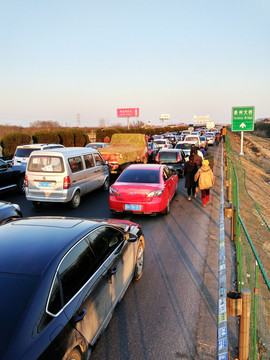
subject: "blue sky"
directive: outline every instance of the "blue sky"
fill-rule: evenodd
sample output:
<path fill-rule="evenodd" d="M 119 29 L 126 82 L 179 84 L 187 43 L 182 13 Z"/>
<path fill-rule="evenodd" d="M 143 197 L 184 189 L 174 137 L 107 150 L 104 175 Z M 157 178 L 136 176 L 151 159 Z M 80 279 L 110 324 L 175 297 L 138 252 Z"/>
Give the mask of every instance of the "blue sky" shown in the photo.
<path fill-rule="evenodd" d="M 209 115 L 210 119 L 222 124 L 231 122 L 231 107 L 236 106 L 255 106 L 255 118 L 270 117 L 270 0 L 204 0 L 139 0 L 135 1 L 125 0 L 0 0 L 0 123 L 27 126 L 35 120 L 55 120 L 61 125 L 78 126 L 78 113 L 81 126 L 97 126 L 102 122 L 108 126 L 118 123 L 126 124 L 126 119 L 117 119 L 117 108 L 140 108 L 140 121 L 161 124 L 159 120 L 161 114 L 170 114 L 171 123 L 192 122 L 193 116 Z"/>

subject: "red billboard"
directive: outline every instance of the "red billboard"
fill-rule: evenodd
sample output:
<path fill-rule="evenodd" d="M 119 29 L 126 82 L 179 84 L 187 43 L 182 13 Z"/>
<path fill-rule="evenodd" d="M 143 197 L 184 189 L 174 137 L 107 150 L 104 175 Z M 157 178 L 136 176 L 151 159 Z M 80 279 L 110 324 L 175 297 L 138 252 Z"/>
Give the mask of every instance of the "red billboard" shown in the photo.
<path fill-rule="evenodd" d="M 117 109 L 117 117 L 139 117 L 139 108 L 120 108 L 122 109 Z"/>

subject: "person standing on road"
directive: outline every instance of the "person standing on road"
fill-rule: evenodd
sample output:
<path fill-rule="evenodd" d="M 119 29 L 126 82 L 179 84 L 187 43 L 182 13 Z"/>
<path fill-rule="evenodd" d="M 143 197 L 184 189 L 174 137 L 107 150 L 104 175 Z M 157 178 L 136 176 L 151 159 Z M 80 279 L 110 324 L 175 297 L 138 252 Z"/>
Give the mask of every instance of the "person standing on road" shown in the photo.
<path fill-rule="evenodd" d="M 202 164 L 202 166 L 196 173 L 194 177 L 194 181 L 198 181 L 201 192 L 202 206 L 205 207 L 209 203 L 210 199 L 210 188 L 213 186 L 214 182 L 214 176 L 212 171 L 209 165 L 209 161 L 208 160 L 204 160 Z"/>
<path fill-rule="evenodd" d="M 224 143 L 225 141 L 226 131 L 227 131 L 226 127 L 224 125 L 221 131 L 221 133 L 223 140 Z"/>
<path fill-rule="evenodd" d="M 196 190 L 196 184 L 194 180 L 194 177 L 197 171 L 198 170 L 197 165 L 194 160 L 194 155 L 191 154 L 189 157 L 189 161 L 184 164 L 184 171 L 185 183 L 185 187 L 187 190 L 188 198 L 187 198 L 190 202 L 191 198 L 191 193 L 193 198 L 196 198 L 196 193 L 195 188 Z"/>
<path fill-rule="evenodd" d="M 221 136 L 219 132 L 218 132 L 215 137 L 215 145 L 218 146 L 219 146 L 220 140 L 221 140 Z"/>
<path fill-rule="evenodd" d="M 198 153 L 198 151 L 195 146 L 194 148 L 191 148 L 191 155 L 195 156 L 194 157 L 194 161 L 197 165 L 197 169 L 200 169 L 202 165 L 203 159 L 204 159 L 202 154 L 202 158 Z M 195 183 L 195 189 L 197 193 L 199 191 L 198 182 L 197 180 Z"/>

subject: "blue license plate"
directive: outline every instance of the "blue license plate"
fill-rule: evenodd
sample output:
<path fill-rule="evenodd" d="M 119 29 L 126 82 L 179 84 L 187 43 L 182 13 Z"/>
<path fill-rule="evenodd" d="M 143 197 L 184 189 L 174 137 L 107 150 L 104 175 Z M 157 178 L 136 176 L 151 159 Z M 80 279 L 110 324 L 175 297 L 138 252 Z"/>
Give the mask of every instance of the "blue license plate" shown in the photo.
<path fill-rule="evenodd" d="M 52 188 L 52 183 L 50 182 L 39 182 L 39 187 L 42 188 Z"/>
<path fill-rule="evenodd" d="M 141 205 L 126 204 L 125 205 L 125 210 L 136 210 L 140 211 L 141 209 Z"/>

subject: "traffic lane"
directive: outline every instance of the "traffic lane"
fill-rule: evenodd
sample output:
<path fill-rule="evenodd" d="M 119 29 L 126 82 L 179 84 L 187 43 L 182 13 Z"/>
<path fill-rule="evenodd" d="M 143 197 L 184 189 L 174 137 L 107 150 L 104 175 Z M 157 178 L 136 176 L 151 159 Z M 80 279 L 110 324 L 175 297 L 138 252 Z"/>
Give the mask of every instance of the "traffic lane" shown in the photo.
<path fill-rule="evenodd" d="M 132 283 L 123 299 L 117 307 L 107 330 L 96 345 L 92 358 L 118 359 L 141 359 L 188 358 L 194 358 L 196 347 L 196 335 L 199 316 L 199 304 L 201 300 L 205 301 L 210 313 L 212 302 L 203 283 L 203 267 L 206 248 L 207 225 L 209 221 L 206 209 L 201 208 L 199 198 L 189 203 L 186 199 L 186 191 L 183 187 L 184 180 L 180 178 L 178 194 L 172 201 L 170 215 L 153 217 L 140 215 L 136 216 L 116 216 L 120 218 L 130 219 L 140 224 L 145 234 L 146 242 L 144 275 L 138 283 Z M 78 209 L 70 209 L 67 204 L 47 204 L 37 209 L 24 197 L 11 192 L 5 195 L 10 201 L 19 203 L 25 216 L 47 215 L 70 216 L 93 218 L 113 217 L 108 207 L 108 194 L 98 190 L 82 198 L 82 203 Z"/>
<path fill-rule="evenodd" d="M 24 217 L 39 216 L 66 216 L 71 217 L 92 218 L 99 219 L 112 217 L 112 213 L 109 209 L 108 192 L 99 189 L 86 195 L 81 198 L 81 203 L 78 209 L 71 209 L 67 203 L 44 203 L 39 207 L 34 206 L 31 201 L 28 201 L 24 195 L 19 195 L 15 192 L 6 192 L 0 195 L 1 200 L 10 201 L 19 204 Z"/>
<path fill-rule="evenodd" d="M 122 300 L 118 305 L 108 327 L 95 346 L 91 359 L 156 359 L 195 358 L 200 302 L 204 302 L 209 314 L 211 324 L 216 327 L 216 304 L 203 281 L 208 242 L 209 227 L 211 223 L 209 212 L 210 208 L 202 208 L 200 196 L 188 203 L 183 179 L 179 179 L 179 191 L 171 204 L 171 211 L 169 215 L 156 217 L 136 216 L 128 217 L 142 226 L 146 241 L 144 273 L 140 281 L 131 284 Z"/>

